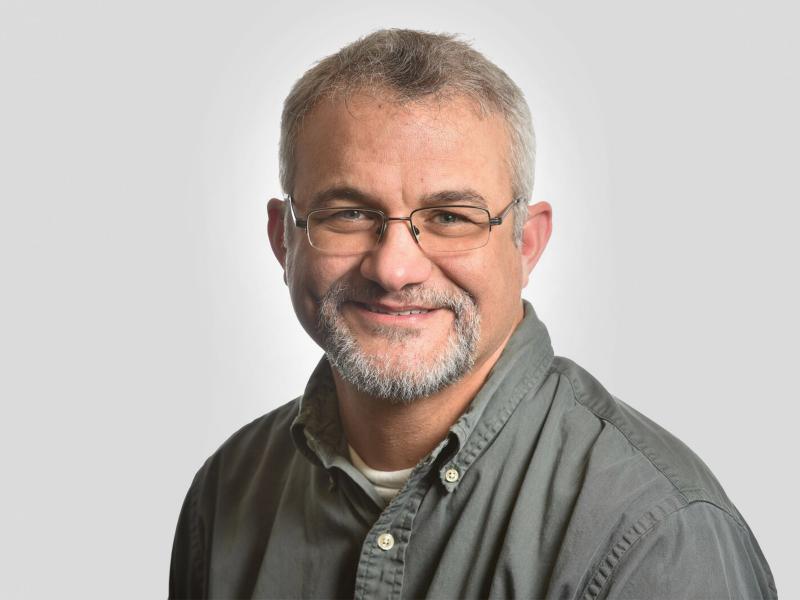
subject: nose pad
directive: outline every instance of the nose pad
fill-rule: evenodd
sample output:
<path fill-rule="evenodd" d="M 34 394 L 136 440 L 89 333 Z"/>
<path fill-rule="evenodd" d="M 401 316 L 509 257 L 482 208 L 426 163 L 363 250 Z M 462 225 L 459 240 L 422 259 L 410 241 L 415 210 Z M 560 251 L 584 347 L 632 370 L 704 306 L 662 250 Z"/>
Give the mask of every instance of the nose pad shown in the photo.
<path fill-rule="evenodd" d="M 414 225 L 409 218 L 386 218 L 380 227 L 376 231 L 378 238 L 377 243 L 381 242 L 391 221 L 407 221 L 413 239 L 419 246 L 419 241 L 418 237 L 421 233 L 419 228 Z"/>
<path fill-rule="evenodd" d="M 419 236 L 420 232 L 419 228 L 418 228 L 409 220 L 408 222 L 409 228 L 413 238 L 417 245 L 418 246 L 420 246 Z"/>

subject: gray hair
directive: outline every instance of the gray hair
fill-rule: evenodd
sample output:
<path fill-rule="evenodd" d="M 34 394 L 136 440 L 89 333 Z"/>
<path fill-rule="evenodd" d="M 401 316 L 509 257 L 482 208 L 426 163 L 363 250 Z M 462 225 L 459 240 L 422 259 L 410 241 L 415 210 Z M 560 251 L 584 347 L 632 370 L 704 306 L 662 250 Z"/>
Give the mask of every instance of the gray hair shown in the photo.
<path fill-rule="evenodd" d="M 368 35 L 346 46 L 336 53 L 321 60 L 297 81 L 285 101 L 282 115 L 280 147 L 280 178 L 284 193 L 291 194 L 294 186 L 296 142 L 305 116 L 324 98 L 347 98 L 360 91 L 389 91 L 397 102 L 404 103 L 433 97 L 441 99 L 456 96 L 464 96 L 475 101 L 482 114 L 498 113 L 504 118 L 510 138 L 510 164 L 513 197 L 530 200 L 534 179 L 535 141 L 531 115 L 523 93 L 507 74 L 468 44 L 455 36 L 403 29 L 383 29 Z M 523 225 L 527 216 L 526 202 L 515 205 L 514 239 L 519 242 Z"/>

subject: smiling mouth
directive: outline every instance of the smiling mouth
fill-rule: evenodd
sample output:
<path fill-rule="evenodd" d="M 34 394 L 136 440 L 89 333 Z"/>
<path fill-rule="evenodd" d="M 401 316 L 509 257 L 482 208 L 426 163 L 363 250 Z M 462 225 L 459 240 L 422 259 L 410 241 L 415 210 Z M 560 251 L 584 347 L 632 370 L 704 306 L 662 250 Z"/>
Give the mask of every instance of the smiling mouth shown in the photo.
<path fill-rule="evenodd" d="M 382 314 L 394 316 L 406 316 L 411 315 L 426 314 L 436 309 L 412 308 L 404 310 L 391 310 L 387 308 L 363 303 L 356 303 L 361 307 L 370 312 L 378 314 Z"/>

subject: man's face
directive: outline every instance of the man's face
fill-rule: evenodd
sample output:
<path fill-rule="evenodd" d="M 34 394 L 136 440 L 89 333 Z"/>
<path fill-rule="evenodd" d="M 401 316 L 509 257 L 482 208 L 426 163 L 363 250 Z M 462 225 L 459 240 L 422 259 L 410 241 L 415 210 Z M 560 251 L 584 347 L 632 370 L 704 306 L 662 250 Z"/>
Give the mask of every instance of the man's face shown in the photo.
<path fill-rule="evenodd" d="M 512 238 L 513 220 L 510 214 L 503 226 L 493 229 L 487 246 L 466 252 L 426 254 L 413 238 L 407 222 L 390 222 L 379 245 L 366 253 L 343 255 L 311 248 L 303 231 L 296 230 L 287 236 L 287 253 L 281 256 L 295 311 L 306 332 L 327 351 L 340 374 L 365 392 L 404 401 L 431 394 L 497 354 L 522 316 L 520 296 L 528 271 Z M 418 207 L 445 203 L 484 205 L 494 217 L 513 199 L 508 159 L 509 139 L 500 116 L 479 116 L 471 103 L 464 99 L 399 105 L 385 98 L 359 95 L 347 102 L 322 102 L 306 118 L 296 147 L 295 212 L 302 217 L 315 208 L 355 206 L 380 209 L 389 216 L 404 217 Z"/>

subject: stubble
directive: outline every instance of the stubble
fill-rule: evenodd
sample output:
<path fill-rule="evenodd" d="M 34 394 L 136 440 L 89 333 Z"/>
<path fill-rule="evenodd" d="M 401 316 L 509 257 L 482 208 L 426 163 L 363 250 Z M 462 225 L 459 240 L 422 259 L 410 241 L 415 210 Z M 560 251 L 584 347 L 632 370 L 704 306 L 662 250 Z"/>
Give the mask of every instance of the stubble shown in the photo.
<path fill-rule="evenodd" d="M 384 347 L 377 352 L 366 354 L 340 312 L 345 302 L 374 303 L 387 297 L 387 293 L 375 285 L 356 287 L 344 282 L 337 282 L 321 297 L 318 324 L 328 360 L 341 376 L 362 393 L 396 404 L 408 404 L 418 399 L 432 395 L 460 379 L 473 367 L 480 333 L 480 319 L 475 300 L 464 290 L 444 291 L 415 286 L 390 295 L 393 303 L 433 307 L 452 311 L 454 316 L 453 325 L 443 346 L 433 357 L 420 352 L 413 345 L 423 332 L 417 328 L 377 326 L 370 332 L 385 341 Z"/>

